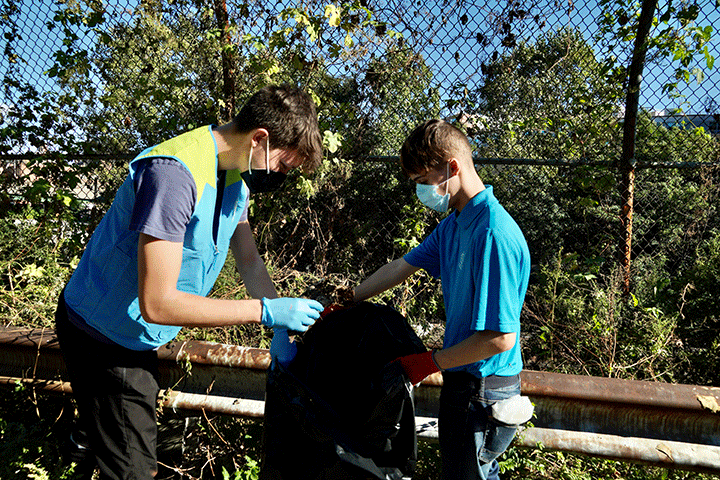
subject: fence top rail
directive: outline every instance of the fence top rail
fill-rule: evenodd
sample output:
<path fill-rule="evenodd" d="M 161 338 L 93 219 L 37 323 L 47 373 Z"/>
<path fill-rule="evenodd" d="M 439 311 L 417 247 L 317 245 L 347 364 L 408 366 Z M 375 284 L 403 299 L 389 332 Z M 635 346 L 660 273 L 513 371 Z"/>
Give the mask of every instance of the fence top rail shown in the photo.
<path fill-rule="evenodd" d="M 565 166 L 570 167 L 585 166 L 610 167 L 617 165 L 617 162 L 588 159 L 578 159 L 574 160 L 564 159 L 541 159 L 519 158 L 491 157 L 485 157 L 473 156 L 474 165 L 518 165 L 541 166 Z M 641 161 L 633 162 L 633 167 L 637 169 L 694 169 L 706 167 L 716 167 L 720 166 L 720 160 L 712 162 L 669 162 L 657 161 L 647 162 Z M 366 158 L 372 162 L 395 163 L 399 163 L 399 156 L 370 156 Z"/>
<path fill-rule="evenodd" d="M 46 157 L 51 158 L 59 158 L 63 156 L 76 160 L 129 160 L 135 157 L 135 155 L 129 154 L 71 154 L 56 152 L 49 152 L 45 153 L 10 154 L 0 155 L 0 160 L 5 161 L 28 161 Z"/>
<path fill-rule="evenodd" d="M 537 159 L 525 158 L 485 157 L 474 156 L 473 160 L 476 166 L 485 165 L 510 165 L 576 167 L 580 166 L 611 167 L 617 166 L 617 162 L 588 159 Z M 106 160 L 127 161 L 135 157 L 131 154 L 63 154 L 56 152 L 41 153 L 10 154 L 0 155 L 0 162 L 10 162 L 27 161 L 45 157 L 55 158 L 59 155 L 64 155 L 74 160 Z M 692 162 L 650 161 L 652 162 L 638 161 L 631 162 L 631 166 L 636 169 L 691 169 L 720 167 L 720 160 L 708 162 Z M 398 155 L 392 156 L 369 156 L 365 158 L 369 162 L 399 164 L 400 160 Z"/>

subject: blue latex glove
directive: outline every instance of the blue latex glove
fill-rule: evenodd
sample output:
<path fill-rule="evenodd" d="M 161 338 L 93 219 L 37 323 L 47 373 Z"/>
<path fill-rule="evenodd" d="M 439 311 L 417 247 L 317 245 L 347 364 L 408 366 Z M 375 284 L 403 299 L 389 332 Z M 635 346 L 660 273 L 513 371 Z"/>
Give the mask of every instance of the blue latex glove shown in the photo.
<path fill-rule="evenodd" d="M 270 352 L 273 362 L 277 362 L 285 367 L 293 360 L 297 352 L 297 347 L 295 343 L 290 341 L 288 331 L 285 329 L 276 328 L 274 331 L 273 337 L 270 348 Z"/>
<path fill-rule="evenodd" d="M 299 298 L 278 298 L 272 299 L 262 298 L 262 315 L 261 320 L 262 324 L 270 328 L 285 329 L 300 332 L 306 331 L 315 321 L 320 315 L 324 308 L 318 301 Z"/>

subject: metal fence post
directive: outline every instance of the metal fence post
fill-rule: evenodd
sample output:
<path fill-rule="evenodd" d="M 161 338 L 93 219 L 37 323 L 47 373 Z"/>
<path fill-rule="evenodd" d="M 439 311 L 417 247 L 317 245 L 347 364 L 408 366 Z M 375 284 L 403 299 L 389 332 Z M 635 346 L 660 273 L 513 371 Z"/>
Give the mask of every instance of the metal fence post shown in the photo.
<path fill-rule="evenodd" d="M 623 128 L 623 144 L 619 167 L 621 178 L 619 187 L 621 203 L 620 211 L 622 230 L 620 237 L 620 261 L 622 269 L 623 281 L 622 287 L 624 295 L 630 295 L 630 271 L 631 265 L 635 178 L 635 139 L 640 90 L 647 46 L 646 40 L 648 36 L 657 5 L 657 0 L 643 0 L 642 7 L 629 71 L 625 113 Z"/>
<path fill-rule="evenodd" d="M 214 0 L 214 8 L 215 16 L 220 35 L 223 81 L 223 93 L 225 104 L 221 111 L 224 117 L 223 120 L 229 121 L 234 117 L 235 103 L 235 68 L 234 57 L 231 50 L 232 46 L 230 35 L 229 17 L 227 10 L 227 5 L 225 0 Z"/>

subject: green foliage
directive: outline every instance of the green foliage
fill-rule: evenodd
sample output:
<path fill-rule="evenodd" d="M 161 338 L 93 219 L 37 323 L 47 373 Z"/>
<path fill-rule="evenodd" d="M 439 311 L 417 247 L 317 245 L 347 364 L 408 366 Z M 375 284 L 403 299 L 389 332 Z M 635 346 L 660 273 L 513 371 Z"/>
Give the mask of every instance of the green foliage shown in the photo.
<path fill-rule="evenodd" d="M 662 92 L 675 99 L 680 96 L 680 85 L 695 80 L 699 83 L 703 81 L 706 73 L 714 69 L 714 58 L 711 54 L 708 45 L 712 38 L 714 31 L 713 25 L 699 25 L 700 6 L 696 3 L 675 2 L 669 0 L 658 3 L 649 37 L 646 43 L 647 53 L 650 62 L 670 60 L 674 73 L 670 79 L 662 85 Z M 637 2 L 630 0 L 601 0 L 599 4 L 603 10 L 597 21 L 599 28 L 595 38 L 606 54 L 605 70 L 623 72 L 623 65 L 629 65 L 630 43 L 635 41 L 640 13 Z M 618 47 L 618 43 L 627 45 L 627 48 Z M 618 55 L 621 51 L 626 55 Z"/>
<path fill-rule="evenodd" d="M 348 162 L 338 163 L 326 162 L 315 178 L 314 192 L 308 197 L 292 191 L 300 186 L 291 182 L 285 189 L 285 196 L 257 196 L 250 220 L 256 227 L 256 238 L 262 249 L 273 252 L 273 262 L 303 272 L 312 272 L 318 275 L 353 272 L 361 276 L 366 275 L 397 255 L 407 253 L 389 248 L 393 239 L 405 234 L 394 220 L 397 216 L 396 205 L 415 203 L 415 199 L 408 183 L 398 180 L 399 170 L 393 164 L 377 163 L 356 164 Z"/>
<path fill-rule="evenodd" d="M 5 96 L 13 99 L 12 103 L 3 107 L 0 119 L 0 153 L 6 154 L 30 151 L 44 156 L 49 152 L 76 152 L 80 150 L 82 143 L 78 138 L 77 125 L 82 122 L 75 110 L 77 107 L 71 93 L 63 94 L 52 92 L 41 93 L 34 85 L 8 73 L 1 79 Z"/>
<path fill-rule="evenodd" d="M 675 381 L 677 356 L 677 313 L 665 312 L 650 302 L 634 297 L 629 301 L 618 293 L 617 276 L 600 274 L 597 269 L 581 264 L 578 254 L 558 255 L 554 265 L 542 266 L 536 284 L 529 290 L 523 315 L 525 331 L 529 337 L 525 354 L 530 368 L 557 371 L 565 373 L 624 378 Z"/>
<path fill-rule="evenodd" d="M 355 118 L 362 115 L 367 126 L 362 132 L 367 135 L 374 131 L 367 122 L 373 113 L 358 111 L 365 101 L 357 95 L 371 83 L 368 79 L 358 88 L 346 88 L 356 80 L 329 74 L 338 64 L 367 59 L 368 44 L 379 50 L 388 48 L 388 60 L 376 65 L 374 79 L 383 82 L 369 87 L 370 91 L 398 87 L 392 97 L 372 102 L 377 114 L 381 117 L 394 110 L 384 108 L 389 102 L 401 99 L 421 118 L 429 113 L 424 105 L 437 103 L 437 92 L 426 100 L 424 91 L 431 74 L 418 56 L 396 48 L 400 35 L 377 21 L 370 10 L 359 1 L 328 5 L 318 2 L 276 10 L 250 4 L 234 6 L 235 10 L 226 11 L 218 5 L 207 5 L 189 0 L 170 2 L 142 2 L 126 15 L 114 18 L 98 0 L 77 0 L 58 3 L 55 17 L 48 28 L 61 30 L 63 38 L 62 47 L 54 53 L 54 63 L 47 74 L 63 88 L 62 102 L 49 108 L 53 112 L 66 111 L 71 126 L 82 125 L 83 145 L 84 153 L 134 152 L 192 127 L 229 119 L 233 109 L 258 88 L 270 83 L 297 82 L 300 78 L 318 103 L 323 126 L 338 140 L 340 124 L 357 125 Z M 413 86 L 399 66 L 410 66 L 410 61 L 424 69 L 422 85 Z M 339 87 L 358 101 L 343 104 L 358 106 L 343 113 L 332 106 Z M 216 24 L 223 13 L 229 14 L 227 25 Z M 256 18 L 261 15 L 268 19 L 261 26 Z"/>
<path fill-rule="evenodd" d="M 206 415 L 197 421 L 191 429 L 182 434 L 196 447 L 188 450 L 179 458 L 175 458 L 174 464 L 166 464 L 171 468 L 164 468 L 158 477 L 174 472 L 192 476 L 192 478 L 213 479 L 253 480 L 258 478 L 260 466 L 261 452 L 262 423 L 254 420 L 218 416 L 216 417 Z M 166 421 L 163 417 L 159 419 L 161 424 Z"/>
<path fill-rule="evenodd" d="M 697 247 L 694 263 L 689 268 L 686 274 L 669 280 L 665 291 L 666 295 L 675 300 L 680 316 L 680 330 L 681 345 L 685 354 L 684 370 L 687 382 L 705 385 L 717 385 L 716 373 L 720 367 L 720 304 L 716 293 L 720 287 L 720 230 L 716 225 L 710 233 Z"/>
<path fill-rule="evenodd" d="M 640 112 L 637 123 L 635 159 L 640 162 L 694 162 L 705 163 L 716 162 L 720 157 L 720 139 L 712 136 L 701 127 L 695 127 L 687 121 L 670 128 L 655 123 L 648 112 Z"/>
<path fill-rule="evenodd" d="M 431 230 L 429 220 L 433 214 L 419 202 L 412 201 L 401 207 L 400 216 L 400 233 L 402 237 L 394 239 L 394 243 L 403 251 L 407 251 L 419 245 Z"/>
<path fill-rule="evenodd" d="M 418 445 L 418 461 L 415 472 L 412 478 L 415 480 L 435 480 L 441 477 L 441 462 L 439 446 L 437 442 L 429 442 L 419 438 Z"/>
<path fill-rule="evenodd" d="M 0 464 L 0 478 L 10 480 L 32 479 L 41 480 L 61 480 L 74 478 L 74 465 L 64 465 L 59 461 L 62 454 L 61 448 L 64 444 L 66 433 L 72 418 L 72 411 L 67 400 L 62 401 L 48 402 L 36 395 L 34 391 L 18 385 L 14 390 L 6 389 L 0 390 L 0 455 L 3 460 Z"/>
<path fill-rule="evenodd" d="M 480 172 L 485 183 L 493 186 L 495 195 L 518 223 L 524 233 L 529 245 L 533 264 L 537 265 L 554 262 L 553 258 L 559 250 L 581 253 L 590 266 L 604 266 L 606 272 L 612 263 L 617 237 L 616 215 L 617 195 L 613 171 L 603 166 L 579 166 L 555 167 L 526 165 L 518 166 L 503 165 L 495 168 L 485 167 Z"/>
<path fill-rule="evenodd" d="M 696 318 L 702 318 L 720 320 L 720 299 L 712 292 L 717 292 L 720 285 L 720 230 L 714 228 L 709 237 L 697 246 L 695 262 L 690 268 L 686 279 L 693 287 L 686 298 L 685 313 Z"/>
<path fill-rule="evenodd" d="M 223 480 L 257 480 L 259 477 L 260 469 L 260 465 L 257 461 L 253 459 L 248 456 L 245 457 L 246 465 L 245 469 L 241 470 L 237 470 L 231 475 L 224 466 L 222 472 Z"/>
<path fill-rule="evenodd" d="M 378 147 L 369 153 L 376 155 L 391 153 L 396 155 L 406 137 L 414 127 L 429 118 L 437 118 L 440 112 L 440 96 L 437 85 L 433 85 L 434 74 L 420 54 L 399 44 L 390 46 L 382 57 L 370 59 L 364 78 L 365 96 L 372 106 L 368 131 L 377 137 Z"/>
<path fill-rule="evenodd" d="M 87 239 L 112 199 L 118 180 L 117 167 L 106 162 L 71 164 L 64 155 L 50 155 L 23 162 L 17 175 L 2 177 L 2 184 L 6 187 L 5 210 L 0 218 L 0 296 L 0 315 L 6 325 L 15 324 L 38 327 L 50 327 L 54 321 L 54 302 L 47 299 L 56 299 L 79 259 Z"/>
<path fill-rule="evenodd" d="M 584 39 L 581 31 L 566 28 L 548 33 L 534 43 L 522 42 L 506 54 L 500 56 L 486 67 L 483 83 L 477 90 L 477 102 L 467 105 L 467 111 L 473 114 L 468 124 L 469 132 L 477 147 L 477 154 L 482 157 L 543 158 L 576 160 L 585 158 L 602 159 L 613 153 L 607 146 L 616 143 L 617 121 L 622 90 L 617 82 L 608 82 L 601 73 L 602 65 L 596 58 L 592 45 Z"/>
<path fill-rule="evenodd" d="M 102 6 L 94 0 L 83 0 L 62 5 L 55 18 L 65 24 L 65 49 L 56 53 L 55 64 L 48 73 L 67 88 L 77 92 L 76 101 L 83 104 L 83 118 L 88 141 L 84 148 L 85 153 L 133 152 L 183 131 L 214 121 L 219 113 L 214 106 L 214 100 L 220 96 L 221 71 L 216 56 L 217 40 L 204 38 L 204 33 L 212 28 L 213 16 L 186 1 L 176 2 L 172 9 L 164 7 L 160 3 L 142 2 L 128 21 L 110 22 Z M 83 38 L 95 39 L 95 46 L 80 44 L 76 31 L 83 32 Z M 104 84 L 113 88 L 100 88 Z"/>
<path fill-rule="evenodd" d="M 0 219 L 0 276 L 0 314 L 5 325 L 18 325 L 38 327 L 51 327 L 54 323 L 54 302 L 47 299 L 56 299 L 69 275 L 70 267 L 67 260 L 63 260 L 63 243 L 53 225 L 41 222 L 31 216 L 10 216 Z"/>

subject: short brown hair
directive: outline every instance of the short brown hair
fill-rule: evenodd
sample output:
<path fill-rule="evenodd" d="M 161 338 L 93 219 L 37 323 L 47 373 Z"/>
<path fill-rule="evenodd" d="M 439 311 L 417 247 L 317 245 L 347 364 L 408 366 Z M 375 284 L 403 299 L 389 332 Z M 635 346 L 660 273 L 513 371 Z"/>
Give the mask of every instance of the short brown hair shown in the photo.
<path fill-rule="evenodd" d="M 306 173 L 315 169 L 322 162 L 322 140 L 320 135 L 317 115 L 314 103 L 309 95 L 302 89 L 288 84 L 266 86 L 253 94 L 233 120 L 241 134 L 257 128 L 263 128 L 269 131 L 269 140 L 272 148 L 276 148 L 294 150 L 303 159 L 302 168 Z"/>
<path fill-rule="evenodd" d="M 443 165 L 452 157 L 459 157 L 464 160 L 471 157 L 471 146 L 466 136 L 461 130 L 442 120 L 436 119 L 431 119 L 418 126 L 412 131 L 403 144 L 400 151 L 400 159 L 403 170 L 407 175 L 421 173 L 433 168 Z"/>

